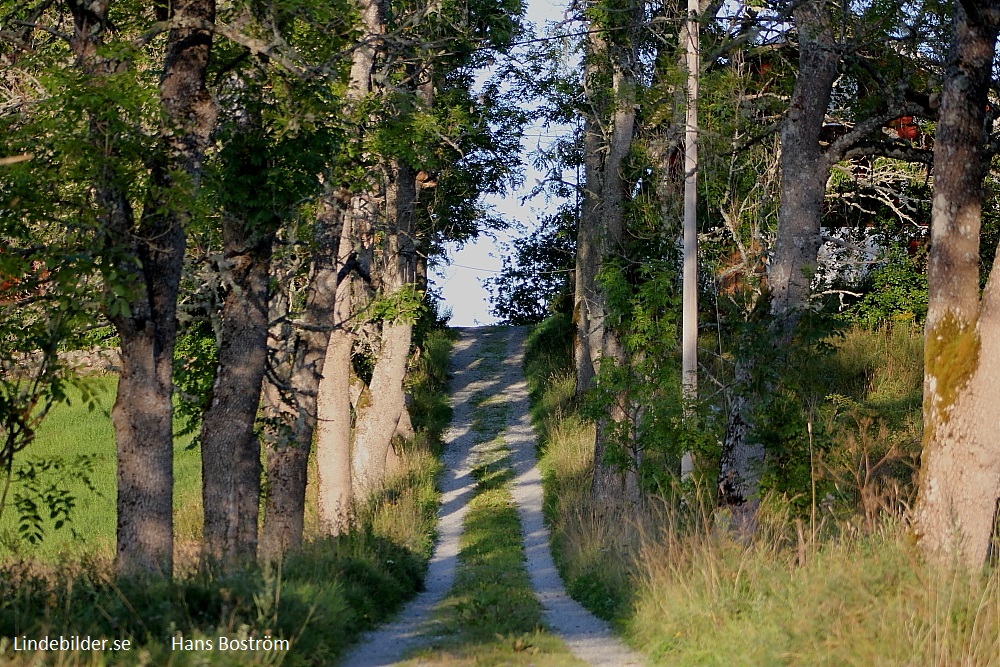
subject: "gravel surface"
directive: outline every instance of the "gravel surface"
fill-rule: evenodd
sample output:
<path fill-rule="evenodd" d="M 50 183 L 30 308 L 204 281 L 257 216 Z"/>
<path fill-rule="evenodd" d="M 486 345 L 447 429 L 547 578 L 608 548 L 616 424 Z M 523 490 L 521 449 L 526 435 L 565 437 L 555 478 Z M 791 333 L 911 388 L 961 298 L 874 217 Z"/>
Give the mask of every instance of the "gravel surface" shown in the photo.
<path fill-rule="evenodd" d="M 550 554 L 548 531 L 543 522 L 541 477 L 536 462 L 534 433 L 530 423 L 528 390 L 522 372 L 526 327 L 468 328 L 459 330 L 460 337 L 453 347 L 450 372 L 452 377 L 450 402 L 453 409 L 452 425 L 445 435 L 444 472 L 441 478 L 442 504 L 438 516 L 438 539 L 429 566 L 424 592 L 403 608 L 394 621 L 366 635 L 341 664 L 345 667 L 384 667 L 402 661 L 404 655 L 428 641 L 433 608 L 446 596 L 453 584 L 464 515 L 475 488 L 471 472 L 475 457 L 472 450 L 476 438 L 471 428 L 474 409 L 469 400 L 480 391 L 489 394 L 502 393 L 508 405 L 508 421 L 504 439 L 511 452 L 516 476 L 511 490 L 518 509 L 523 528 L 528 571 L 537 596 L 544 608 L 546 621 L 554 633 L 562 639 L 576 657 L 592 665 L 614 667 L 644 664 L 641 658 L 614 636 L 606 623 L 595 617 L 567 595 Z M 507 336 L 507 351 L 498 377 L 485 377 L 480 368 L 483 344 L 497 336 Z"/>

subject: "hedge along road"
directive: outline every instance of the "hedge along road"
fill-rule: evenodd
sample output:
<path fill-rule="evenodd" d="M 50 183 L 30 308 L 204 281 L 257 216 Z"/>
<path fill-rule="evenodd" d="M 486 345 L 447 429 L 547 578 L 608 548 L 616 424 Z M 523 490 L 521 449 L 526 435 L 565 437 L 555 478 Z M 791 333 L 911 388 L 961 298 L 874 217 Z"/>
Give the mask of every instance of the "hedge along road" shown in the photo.
<path fill-rule="evenodd" d="M 644 664 L 642 659 L 613 635 L 609 627 L 568 596 L 550 555 L 548 531 L 543 521 L 541 476 L 536 463 L 535 438 L 530 422 L 528 390 L 522 367 L 527 329 L 523 327 L 462 328 L 452 353 L 450 402 L 453 409 L 452 423 L 445 436 L 444 471 L 441 478 L 442 503 L 438 515 L 438 540 L 429 565 L 424 591 L 401 611 L 394 621 L 365 636 L 341 664 L 345 667 L 379 667 L 398 664 L 419 650 L 420 658 L 416 664 L 454 664 L 447 659 L 437 660 L 433 648 L 440 640 L 440 607 L 455 583 L 463 524 L 477 485 L 472 471 L 477 462 L 477 436 L 474 426 L 477 407 L 484 395 L 503 402 L 507 407 L 503 439 L 514 476 L 509 488 L 521 523 L 526 568 L 536 598 L 541 604 L 546 629 L 560 639 L 579 662 L 597 666 L 621 667 Z M 503 356 L 491 364 L 485 358 L 502 343 Z M 531 664 L 545 664 L 544 655 L 534 655 Z"/>

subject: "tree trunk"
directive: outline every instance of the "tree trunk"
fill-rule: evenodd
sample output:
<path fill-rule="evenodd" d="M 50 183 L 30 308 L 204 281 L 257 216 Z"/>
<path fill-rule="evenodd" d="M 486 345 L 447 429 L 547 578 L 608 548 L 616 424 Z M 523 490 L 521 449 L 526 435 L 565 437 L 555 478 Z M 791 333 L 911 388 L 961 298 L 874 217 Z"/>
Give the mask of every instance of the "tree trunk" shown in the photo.
<path fill-rule="evenodd" d="M 221 342 L 211 404 L 205 412 L 201 434 L 204 527 L 203 532 L 203 558 L 208 564 L 217 563 L 229 569 L 256 558 L 260 491 L 260 446 L 254 428 L 258 412 L 267 357 L 269 273 L 274 231 L 258 235 L 248 229 L 246 221 L 227 214 L 223 222 L 227 289 L 222 310 Z"/>
<path fill-rule="evenodd" d="M 333 332 L 327 350 L 324 371 L 331 372 L 330 382 L 325 378 L 320 384 L 316 451 L 319 492 L 318 504 L 320 530 L 322 534 L 337 535 L 346 531 L 349 525 L 352 490 L 351 467 L 351 421 L 350 386 L 342 379 L 350 372 L 353 337 L 350 332 L 338 329 Z"/>
<path fill-rule="evenodd" d="M 612 116 L 611 130 L 604 167 L 601 193 L 602 233 L 601 252 L 602 262 L 623 254 L 625 184 L 622 168 L 631 146 L 635 127 L 635 84 L 633 70 L 636 54 L 634 49 L 624 63 L 616 63 L 612 81 L 616 106 Z M 596 497 L 637 502 L 639 498 L 638 474 L 642 455 L 631 436 L 636 425 L 629 423 L 631 398 L 627 389 L 619 390 L 614 403 L 605 418 L 599 419 L 596 430 L 593 492 Z M 610 314 L 607 295 L 602 285 L 598 285 L 594 294 L 591 327 L 601 332 L 600 364 L 611 363 L 622 368 L 629 363 L 627 352 L 619 340 L 617 328 L 606 321 Z M 625 447 L 625 468 L 605 461 L 611 433 L 617 434 L 615 447 Z M 622 437 L 623 432 L 628 432 L 629 437 Z"/>
<path fill-rule="evenodd" d="M 351 465 L 351 382 L 352 352 L 354 340 L 352 317 L 352 304 L 353 280 L 349 277 L 342 280 L 338 287 L 331 331 L 323 369 L 324 373 L 318 388 L 317 405 L 318 420 L 316 438 L 316 452 L 318 483 L 318 508 L 320 533 L 330 535 L 337 535 L 347 531 L 350 522 L 352 490 Z M 352 249 L 350 242 L 353 226 L 349 215 L 344 221 L 339 263 L 345 264 Z"/>
<path fill-rule="evenodd" d="M 355 498 L 362 501 L 371 493 L 381 488 L 385 479 L 387 457 L 404 407 L 403 381 L 410 349 L 412 324 L 404 321 L 384 324 L 379 357 L 374 370 L 367 402 L 363 401 L 358 412 L 352 459 L 352 470 Z"/>
<path fill-rule="evenodd" d="M 138 223 L 115 175 L 112 151 L 100 138 L 100 119 L 93 120 L 97 147 L 106 157 L 97 177 L 96 197 L 105 221 L 105 250 L 114 260 L 127 293 L 124 297 L 109 290 L 105 309 L 121 340 L 121 367 L 117 397 L 111 413 L 117 448 L 117 538 L 116 571 L 122 575 L 149 573 L 171 576 L 173 555 L 172 492 L 173 488 L 172 367 L 176 327 L 176 306 L 186 241 L 185 228 L 201 172 L 201 161 L 215 122 L 215 106 L 205 87 L 205 74 L 211 46 L 210 30 L 174 27 L 168 35 L 160 85 L 160 102 L 164 111 L 158 153 L 153 158 L 144 211 Z M 73 50 L 88 76 L 108 75 L 119 65 L 98 55 L 107 27 L 107 2 L 84 3 L 70 0 L 66 3 L 74 19 Z M 213 24 L 215 17 L 214 0 L 180 0 L 173 5 L 173 16 Z"/>
<path fill-rule="evenodd" d="M 308 460 L 316 423 L 318 386 L 321 380 L 338 286 L 338 259 L 343 221 L 342 206 L 328 193 L 316 222 L 315 246 L 302 326 L 293 328 L 287 319 L 289 303 L 286 296 L 282 301 L 286 317 L 271 319 L 280 321 L 269 333 L 268 344 L 271 349 L 283 351 L 265 385 L 263 413 L 266 426 L 265 437 L 267 491 L 265 501 L 265 515 L 260 541 L 260 558 L 266 561 L 279 560 L 286 551 L 299 548 L 302 542 Z"/>
<path fill-rule="evenodd" d="M 596 278 L 601 259 L 601 201 L 600 194 L 603 178 L 603 162 L 601 158 L 602 141 L 599 118 L 594 118 L 595 110 L 586 115 L 584 123 L 584 192 L 578 227 L 575 274 L 575 286 L 573 319 L 574 327 L 574 359 L 576 386 L 576 394 L 581 397 L 590 387 L 596 375 L 595 353 L 599 350 L 600 340 L 591 312 L 595 302 L 597 286 Z M 593 52 L 603 46 L 603 40 L 594 34 L 588 37 L 591 57 L 599 57 Z M 587 64 L 586 69 L 592 69 L 593 65 Z"/>
<path fill-rule="evenodd" d="M 988 162 L 984 149 L 987 105 L 1000 20 L 1000 2 L 977 3 L 955 2 L 955 34 L 942 92 L 935 144 L 931 252 L 928 266 L 929 302 L 925 333 L 924 442 L 915 528 L 922 548 L 931 558 L 946 563 L 953 559 L 972 568 L 980 567 L 988 555 L 1000 493 L 1000 449 L 997 445 L 997 408 L 1000 404 L 1000 269 L 995 263 L 980 303 L 979 294 L 979 239 L 984 191 L 982 182 Z"/>
<path fill-rule="evenodd" d="M 799 69 L 788 112 L 781 128 L 781 201 L 774 257 L 769 267 L 768 280 L 771 293 L 772 340 L 776 354 L 780 355 L 790 341 L 801 313 L 808 305 L 821 239 L 820 231 L 822 207 L 830 170 L 836 159 L 822 150 L 820 138 L 840 60 L 839 53 L 820 0 L 808 0 L 797 7 L 793 14 L 799 37 L 800 56 Z M 752 439 L 752 414 L 761 399 L 752 383 L 756 359 L 739 358 L 736 370 L 736 393 L 731 399 L 721 460 L 719 483 L 719 503 L 739 508 L 749 502 L 748 511 L 754 514 L 761 470 L 765 456 L 763 446 Z"/>
<path fill-rule="evenodd" d="M 352 419 L 351 414 L 351 372 L 354 337 L 353 326 L 354 277 L 344 278 L 338 288 L 333 315 L 333 326 L 327 346 L 323 376 L 317 388 L 317 409 L 319 420 L 316 436 L 320 532 L 336 536 L 349 528 L 353 482 L 351 464 Z M 346 98 L 355 105 L 372 91 L 371 75 L 377 53 L 376 40 L 385 30 L 385 2 L 378 0 L 357 0 L 362 26 L 362 35 L 353 54 Z M 351 254 L 354 239 L 362 236 L 370 226 L 370 203 L 366 195 L 344 191 L 342 196 L 348 208 L 343 227 L 339 260 L 341 267 L 345 266 Z M 361 141 L 361 129 L 359 125 L 355 139 Z"/>
<path fill-rule="evenodd" d="M 413 318 L 405 313 L 383 323 L 380 348 L 370 384 L 369 400 L 358 408 L 352 458 L 352 478 L 355 498 L 361 500 L 381 487 L 385 478 L 386 457 L 405 405 L 403 383 L 412 340 Z M 414 284 L 416 265 L 414 233 L 414 206 L 416 199 L 415 170 L 403 161 L 398 161 L 388 170 L 392 173 L 387 188 L 386 206 L 390 219 L 386 242 L 383 282 L 384 298 L 415 298 Z"/>

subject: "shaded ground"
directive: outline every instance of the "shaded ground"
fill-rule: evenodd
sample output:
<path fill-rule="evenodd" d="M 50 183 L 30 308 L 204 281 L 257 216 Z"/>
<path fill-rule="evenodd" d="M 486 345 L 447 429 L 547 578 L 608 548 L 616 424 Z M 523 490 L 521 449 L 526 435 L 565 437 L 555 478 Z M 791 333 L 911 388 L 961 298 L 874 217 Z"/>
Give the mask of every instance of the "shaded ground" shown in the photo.
<path fill-rule="evenodd" d="M 342 664 L 348 667 L 377 667 L 402 663 L 409 655 L 408 665 L 491 665 L 495 664 L 570 665 L 582 664 L 620 666 L 643 664 L 641 659 L 613 636 L 608 626 L 567 596 L 550 555 L 547 530 L 542 519 L 542 484 L 535 458 L 535 438 L 530 424 L 527 385 L 521 370 L 526 332 L 524 328 L 463 328 L 454 347 L 451 366 L 451 404 L 454 411 L 452 425 L 445 436 L 444 473 L 441 480 L 442 504 L 439 512 L 438 541 L 429 568 L 425 591 L 403 609 L 395 621 L 368 635 Z M 478 488 L 473 469 L 481 476 L 492 466 L 506 481 L 491 491 L 506 494 L 492 501 L 500 505 L 514 501 L 522 535 L 524 565 L 534 596 L 541 605 L 543 626 L 530 633 L 486 638 L 467 633 L 463 642 L 461 616 L 455 617 L 454 591 L 458 569 L 471 567 L 466 551 L 459 559 L 462 534 L 469 506 Z M 487 608 L 477 608 L 476 617 L 498 612 Z M 511 598 L 515 596 L 516 571 L 510 579 Z M 500 422 L 491 428 L 487 413 Z M 509 600 L 498 599 L 494 606 L 502 608 Z M 486 404 L 503 409 L 488 411 Z M 473 618 L 466 624 L 472 626 L 478 618 Z M 494 439 L 491 430 L 502 436 Z M 480 478 L 480 492 L 485 488 Z"/>

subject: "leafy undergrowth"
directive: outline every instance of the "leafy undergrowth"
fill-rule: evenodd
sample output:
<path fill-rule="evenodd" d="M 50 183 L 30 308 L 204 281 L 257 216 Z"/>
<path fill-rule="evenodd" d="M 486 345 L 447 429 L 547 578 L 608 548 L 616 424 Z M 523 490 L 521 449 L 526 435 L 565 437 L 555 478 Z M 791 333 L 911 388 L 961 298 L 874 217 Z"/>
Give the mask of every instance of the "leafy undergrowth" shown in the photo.
<path fill-rule="evenodd" d="M 161 580 L 114 580 L 109 559 L 101 551 L 55 565 L 51 559 L 8 559 L 0 567 L 0 638 L 0 663 L 13 666 L 188 665 L 261 665 L 306 666 L 330 664 L 365 630 L 383 620 L 420 589 L 432 545 L 437 503 L 435 479 L 440 467 L 435 451 L 449 417 L 444 391 L 449 336 L 434 333 L 411 375 L 411 386 L 433 410 L 413 415 L 419 436 L 403 452 L 404 470 L 388 483 L 386 490 L 361 510 L 349 535 L 312 540 L 274 569 L 251 568 L 223 578 L 194 572 L 177 574 L 172 582 Z M 17 652 L 12 642 L 58 636 L 130 641 L 130 650 L 115 652 Z M 220 650 L 220 637 L 289 640 L 288 650 Z M 212 651 L 184 650 L 174 639 L 212 641 Z"/>
<path fill-rule="evenodd" d="M 909 470 L 874 464 L 882 460 L 898 463 L 905 457 L 905 443 L 919 442 L 920 367 L 919 333 L 901 327 L 877 332 L 853 330 L 837 343 L 836 352 L 818 363 L 851 418 L 834 430 L 817 474 L 843 492 L 833 501 L 818 504 L 816 525 L 793 513 L 795 505 L 774 498 L 765 503 L 759 532 L 753 540 L 737 540 L 725 527 L 726 516 L 694 502 L 684 511 L 665 499 L 652 498 L 639 513 L 593 502 L 590 493 L 593 429 L 576 415 L 567 320 L 554 319 L 542 324 L 531 336 L 526 361 L 542 455 L 547 517 L 553 528 L 554 554 L 570 593 L 596 614 L 614 622 L 630 641 L 649 654 L 651 665 L 916 665 L 985 667 L 1000 665 L 1000 569 L 973 576 L 938 570 L 922 562 L 904 523 Z"/>
<path fill-rule="evenodd" d="M 344 538 L 311 542 L 301 553 L 287 559 L 278 571 L 251 569 L 223 579 L 197 575 L 173 581 L 114 581 L 106 562 L 86 562 L 47 572 L 27 565 L 7 565 L 0 574 L 0 635 L 25 639 L 66 636 L 130 641 L 131 650 L 112 654 L 70 653 L 36 656 L 31 652 L 14 652 L 10 641 L 4 649 L 5 664 L 16 665 L 265 664 L 274 664 L 280 655 L 282 665 L 322 665 L 341 653 L 357 633 L 370 627 L 411 595 L 420 584 L 425 563 L 421 555 L 365 529 Z M 249 651 L 223 652 L 219 650 L 219 636 L 290 639 L 288 652 Z M 172 650 L 173 638 L 212 640 L 214 652 Z"/>
<path fill-rule="evenodd" d="M 471 398 L 475 407 L 472 429 L 475 434 L 477 462 L 472 472 L 477 484 L 464 521 L 455 584 L 439 609 L 432 628 L 433 641 L 404 665 L 550 665 L 554 667 L 582 664 L 571 656 L 562 641 L 547 632 L 544 626 L 541 606 L 534 595 L 526 568 L 520 521 L 510 493 L 513 472 L 510 466 L 510 453 L 501 436 L 507 420 L 507 406 L 495 397 L 480 394 Z M 481 362 L 484 374 L 499 373 L 503 345 L 485 344 Z"/>

